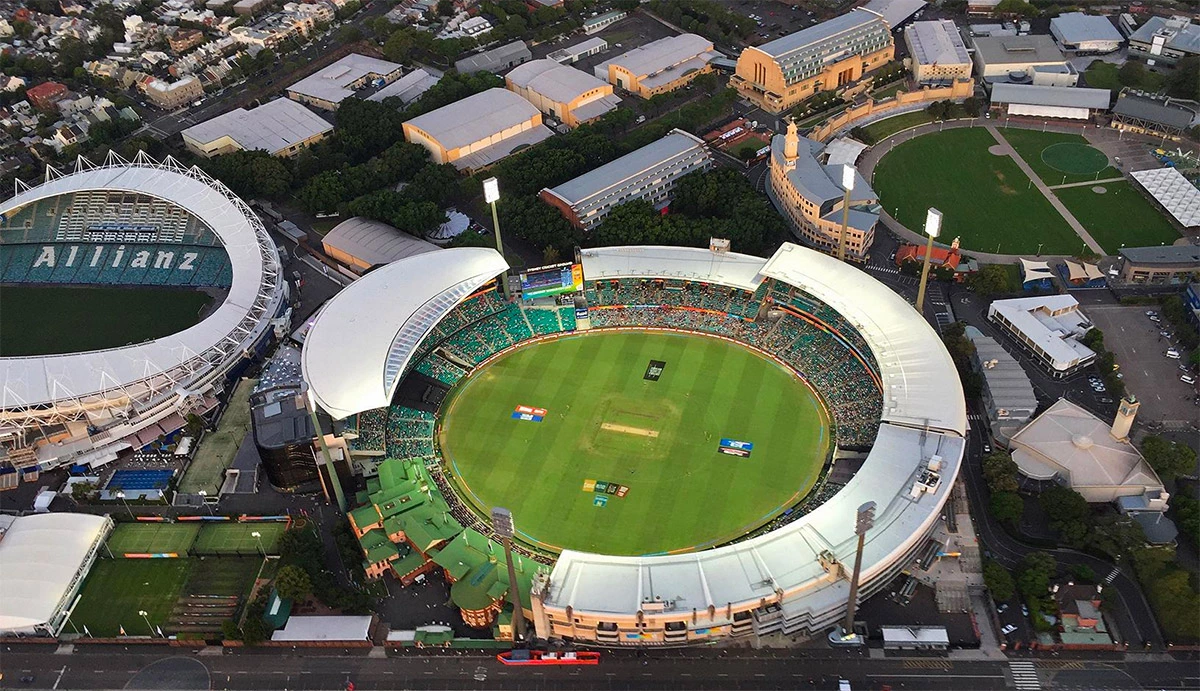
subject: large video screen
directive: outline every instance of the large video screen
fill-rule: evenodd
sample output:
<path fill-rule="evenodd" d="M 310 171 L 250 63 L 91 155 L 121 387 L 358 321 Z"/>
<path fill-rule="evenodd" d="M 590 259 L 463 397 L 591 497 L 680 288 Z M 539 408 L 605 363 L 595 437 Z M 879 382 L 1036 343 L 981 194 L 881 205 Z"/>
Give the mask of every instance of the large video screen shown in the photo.
<path fill-rule="evenodd" d="M 580 291 L 583 286 L 582 265 L 568 262 L 542 267 L 534 268 L 520 274 L 522 297 L 527 300 L 531 299 L 551 296 Z"/>

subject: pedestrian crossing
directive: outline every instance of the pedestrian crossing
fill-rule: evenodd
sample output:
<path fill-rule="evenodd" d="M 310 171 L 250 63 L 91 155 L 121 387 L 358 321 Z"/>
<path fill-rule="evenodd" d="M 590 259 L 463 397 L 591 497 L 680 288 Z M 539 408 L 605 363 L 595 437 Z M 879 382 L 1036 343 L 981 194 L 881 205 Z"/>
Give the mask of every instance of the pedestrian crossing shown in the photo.
<path fill-rule="evenodd" d="M 1030 661 L 1010 661 L 1010 670 L 1013 676 L 1014 687 L 1019 691 L 1040 691 L 1041 687 L 1036 668 L 1034 663 Z"/>
<path fill-rule="evenodd" d="M 1119 568 L 1115 568 L 1105 577 L 1105 583 L 1110 584 L 1119 576 L 1120 572 Z"/>
<path fill-rule="evenodd" d="M 868 265 L 866 268 L 871 271 L 882 273 L 891 274 L 899 274 L 900 272 L 897 268 L 888 266 Z"/>

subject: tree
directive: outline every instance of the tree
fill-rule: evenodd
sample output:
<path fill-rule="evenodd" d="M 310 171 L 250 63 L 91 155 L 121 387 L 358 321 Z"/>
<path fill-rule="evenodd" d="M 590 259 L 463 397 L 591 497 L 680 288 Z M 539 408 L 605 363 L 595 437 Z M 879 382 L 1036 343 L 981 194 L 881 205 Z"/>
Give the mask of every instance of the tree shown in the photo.
<path fill-rule="evenodd" d="M 1089 566 L 1085 564 L 1076 564 L 1071 567 L 1072 577 L 1077 581 L 1088 583 L 1095 583 L 1097 579 L 1094 570 Z"/>
<path fill-rule="evenodd" d="M 1023 514 L 1024 505 L 1020 496 L 1014 492 L 994 492 L 991 497 L 989 508 L 991 515 L 997 520 L 1014 528 L 1018 525 Z"/>
<path fill-rule="evenodd" d="M 997 15 L 1019 17 L 1034 17 L 1038 15 L 1038 10 L 1031 4 L 1023 0 L 1001 0 L 994 9 L 994 13 Z"/>
<path fill-rule="evenodd" d="M 1081 340 L 1082 344 L 1095 351 L 1101 350 L 1104 346 L 1104 333 L 1099 329 L 1094 327 L 1089 329 Z"/>
<path fill-rule="evenodd" d="M 1185 444 L 1168 440 L 1156 435 L 1149 435 L 1142 440 L 1141 451 L 1147 461 L 1163 480 L 1171 481 L 1180 475 L 1192 474 L 1196 467 L 1197 453 Z"/>
<path fill-rule="evenodd" d="M 977 97 L 972 96 L 965 99 L 962 104 L 963 109 L 968 116 L 974 118 L 980 116 L 982 109 L 982 102 Z"/>
<path fill-rule="evenodd" d="M 312 590 L 312 584 L 308 573 L 297 565 L 289 565 L 280 568 L 276 576 L 274 584 L 278 595 L 282 598 L 293 600 L 300 600 L 306 597 Z"/>
<path fill-rule="evenodd" d="M 982 462 L 982 472 L 989 489 L 993 492 L 1016 492 L 1018 488 L 1018 467 L 1009 454 L 1003 451 L 996 451 L 984 458 Z"/>
<path fill-rule="evenodd" d="M 984 297 L 989 297 L 1000 294 L 1010 292 L 1009 274 L 1004 264 L 982 265 L 978 271 L 968 276 L 967 281 L 968 287 Z"/>
<path fill-rule="evenodd" d="M 363 38 L 362 31 L 356 26 L 349 24 L 339 27 L 337 34 L 337 39 L 340 44 L 348 44 L 357 42 Z"/>
<path fill-rule="evenodd" d="M 436 7 L 437 15 L 444 17 L 450 17 L 454 12 L 454 5 L 452 0 L 438 0 Z"/>
<path fill-rule="evenodd" d="M 1085 499 L 1077 492 L 1065 487 L 1055 486 L 1046 490 L 1039 495 L 1039 503 L 1046 514 L 1051 528 L 1057 532 L 1062 542 L 1074 547 L 1082 547 L 1088 542 L 1090 527 L 1090 509 Z"/>
<path fill-rule="evenodd" d="M 1200 549 L 1200 502 L 1185 493 L 1179 493 L 1171 498 L 1171 508 L 1174 514 L 1174 520 L 1179 529 L 1189 540 L 1194 547 Z"/>
<path fill-rule="evenodd" d="M 203 163 L 202 167 L 212 176 L 220 180 L 233 191 L 244 198 L 264 197 L 269 198 L 279 198 L 287 194 L 291 185 L 291 175 L 286 162 L 263 151 L 237 151 L 215 157 Z"/>
<path fill-rule="evenodd" d="M 241 640 L 242 634 L 235 621 L 231 619 L 222 622 L 221 628 L 222 632 L 222 640 L 231 641 Z"/>
<path fill-rule="evenodd" d="M 1200 100 L 1200 56 L 1192 55 L 1178 61 L 1166 80 L 1166 88 L 1168 95 L 1177 98 L 1193 100 Z"/>
<path fill-rule="evenodd" d="M 1045 596 L 1048 590 L 1050 581 L 1056 572 L 1057 566 L 1055 558 L 1049 553 L 1038 551 L 1027 553 L 1018 568 L 1016 584 L 1021 593 L 1028 598 Z"/>
<path fill-rule="evenodd" d="M 1118 81 L 1124 86 L 1139 89 L 1147 87 L 1148 74 L 1144 65 L 1136 60 L 1129 60 L 1118 69 Z"/>
<path fill-rule="evenodd" d="M 1015 585 L 1011 573 L 1002 565 L 992 559 L 985 559 L 983 566 L 983 575 L 986 585 L 991 592 L 993 598 L 997 601 L 1006 601 L 1012 598 L 1015 592 Z"/>

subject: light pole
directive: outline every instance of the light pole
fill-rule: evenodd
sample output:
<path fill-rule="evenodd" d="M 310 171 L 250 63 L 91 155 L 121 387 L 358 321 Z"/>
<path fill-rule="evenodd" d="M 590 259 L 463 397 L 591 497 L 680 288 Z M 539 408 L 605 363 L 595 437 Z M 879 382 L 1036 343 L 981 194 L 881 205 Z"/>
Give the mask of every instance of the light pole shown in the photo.
<path fill-rule="evenodd" d="M 850 197 L 855 185 L 855 173 L 854 168 L 850 165 L 843 165 L 842 176 L 842 185 L 844 190 L 843 205 L 842 223 L 839 235 L 838 253 L 837 257 L 839 261 L 845 261 L 845 250 L 846 236 L 848 229 L 848 222 L 850 206 Z"/>
<path fill-rule="evenodd" d="M 128 512 L 131 519 L 133 519 L 134 515 L 129 505 L 126 500 L 126 494 L 122 491 L 117 491 L 116 494 L 117 498 L 123 503 Z"/>
<path fill-rule="evenodd" d="M 930 208 L 927 212 L 925 231 L 927 235 L 927 242 L 916 306 L 917 311 L 923 315 L 923 303 L 927 285 L 933 241 L 939 235 L 943 213 L 934 208 Z"/>
<path fill-rule="evenodd" d="M 257 531 L 250 533 L 256 540 L 261 556 L 265 557 L 265 550 L 261 542 L 261 533 Z"/>
<path fill-rule="evenodd" d="M 202 503 L 205 507 L 210 515 L 210 517 L 214 515 L 213 511 L 211 507 L 206 500 L 208 494 L 206 490 L 198 490 L 197 494 L 202 498 Z"/>
<path fill-rule="evenodd" d="M 496 249 L 503 258 L 504 252 L 496 203 L 500 197 L 497 177 L 492 177 L 483 181 L 485 200 L 490 206 L 493 220 L 493 227 L 495 235 Z M 510 298 L 510 292 L 508 282 L 507 269 L 501 276 L 502 294 L 507 302 Z"/>
<path fill-rule="evenodd" d="M 139 610 L 138 614 L 143 617 L 148 627 L 151 636 L 154 636 L 155 632 L 153 625 L 150 622 L 148 618 L 148 612 L 144 610 Z"/>
<path fill-rule="evenodd" d="M 491 516 L 493 528 L 502 541 L 507 566 L 509 585 L 509 592 L 508 597 L 513 606 L 514 643 L 524 642 L 525 638 L 525 618 L 516 577 L 516 572 L 513 560 L 511 544 L 515 529 L 512 514 L 507 508 L 496 507 L 492 509 Z"/>
<path fill-rule="evenodd" d="M 840 632 L 834 631 L 830 636 L 831 641 L 836 638 L 839 643 L 844 645 L 849 644 L 858 645 L 862 644 L 854 630 L 853 624 L 857 606 L 857 598 L 861 565 L 866 533 L 873 525 L 875 515 L 876 505 L 875 501 L 868 501 L 860 506 L 857 511 L 855 532 L 858 538 L 854 566 L 850 586 L 848 601 L 848 610 Z"/>

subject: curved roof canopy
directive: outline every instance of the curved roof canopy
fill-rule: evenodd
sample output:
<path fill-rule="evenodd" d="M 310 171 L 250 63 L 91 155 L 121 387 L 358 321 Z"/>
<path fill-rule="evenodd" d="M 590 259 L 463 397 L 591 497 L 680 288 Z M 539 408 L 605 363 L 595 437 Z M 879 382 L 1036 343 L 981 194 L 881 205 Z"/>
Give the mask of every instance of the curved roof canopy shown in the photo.
<path fill-rule="evenodd" d="M 399 380 L 421 341 L 461 300 L 509 267 L 500 254 L 491 248 L 456 248 L 409 257 L 378 268 L 341 291 L 321 310 L 306 339 L 302 356 L 303 374 L 320 406 L 336 419 L 389 404 Z"/>
<path fill-rule="evenodd" d="M 186 330 L 150 342 L 106 350 L 50 356 L 0 358 L 0 409 L 53 403 L 65 399 L 100 395 L 158 377 L 183 366 L 201 369 L 198 359 L 214 349 L 236 350 L 269 318 L 282 295 L 282 284 L 277 281 L 278 260 L 273 243 L 252 211 L 225 187 L 196 168 L 185 169 L 169 158 L 160 165 L 141 155 L 135 162 L 84 168 L 23 191 L 0 204 L 0 215 L 42 199 L 90 190 L 128 191 L 163 199 L 191 213 L 212 228 L 230 258 L 233 279 L 227 298 L 210 316 Z"/>
<path fill-rule="evenodd" d="M 46 513 L 15 518 L 5 529 L 0 540 L 0 611 L 0 632 L 19 632 L 32 633 L 53 622 L 65 605 L 64 600 L 92 551 L 107 534 L 110 519 L 102 516 L 68 513 Z"/>

